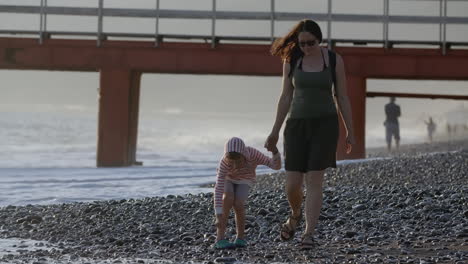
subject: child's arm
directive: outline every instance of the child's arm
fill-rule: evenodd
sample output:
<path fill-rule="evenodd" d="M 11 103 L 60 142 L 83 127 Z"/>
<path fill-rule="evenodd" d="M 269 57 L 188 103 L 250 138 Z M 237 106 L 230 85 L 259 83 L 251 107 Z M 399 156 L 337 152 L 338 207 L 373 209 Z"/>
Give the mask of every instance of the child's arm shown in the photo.
<path fill-rule="evenodd" d="M 274 149 L 272 158 L 269 157 L 265 155 L 256 149 L 252 148 L 251 147 L 252 154 L 254 158 L 254 159 L 258 165 L 265 165 L 275 170 L 277 170 L 281 169 L 281 156 L 277 148 Z"/>
<path fill-rule="evenodd" d="M 223 158 L 220 162 L 219 167 L 217 171 L 217 178 L 214 193 L 214 206 L 215 212 L 217 215 L 222 214 L 223 210 L 223 200 L 222 200 L 224 192 L 225 186 L 225 181 L 227 170 L 227 165 L 224 161 L 224 159 Z"/>

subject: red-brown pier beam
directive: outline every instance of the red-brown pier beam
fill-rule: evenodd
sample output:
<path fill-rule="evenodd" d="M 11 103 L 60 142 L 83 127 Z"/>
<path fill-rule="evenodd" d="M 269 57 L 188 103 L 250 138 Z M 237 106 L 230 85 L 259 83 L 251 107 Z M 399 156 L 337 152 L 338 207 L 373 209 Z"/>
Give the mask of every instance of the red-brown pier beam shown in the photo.
<path fill-rule="evenodd" d="M 165 42 L 154 48 L 154 42 L 130 41 L 103 41 L 100 47 L 96 47 L 96 42 L 92 40 L 60 39 L 45 39 L 41 45 L 36 38 L 12 38 L 0 37 L 0 69 L 58 70 L 63 71 L 94 71 L 100 73 L 100 88 L 98 138 L 97 149 L 97 166 L 128 166 L 135 163 L 137 139 L 138 116 L 141 73 L 209 74 L 273 76 L 281 76 L 281 60 L 269 54 L 270 45 L 248 44 L 219 44 L 213 49 L 209 43 L 171 43 Z M 468 50 L 448 50 L 444 56 L 440 49 L 395 48 L 389 49 L 365 47 L 335 47 L 345 60 L 348 82 L 348 92 L 351 102 L 357 144 L 350 156 L 344 153 L 344 130 L 342 126 L 337 159 L 361 158 L 365 157 L 365 114 L 366 78 L 403 79 L 461 80 L 468 80 Z M 445 89 L 441 87 L 439 94 L 443 95 Z"/>

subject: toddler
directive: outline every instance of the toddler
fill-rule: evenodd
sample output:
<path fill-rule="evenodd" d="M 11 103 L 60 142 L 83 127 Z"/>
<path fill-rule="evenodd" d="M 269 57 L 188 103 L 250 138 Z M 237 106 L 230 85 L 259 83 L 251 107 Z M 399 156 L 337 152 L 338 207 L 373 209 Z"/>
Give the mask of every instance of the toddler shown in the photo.
<path fill-rule="evenodd" d="M 255 182 L 256 175 L 255 170 L 258 165 L 265 165 L 275 170 L 281 169 L 281 158 L 276 146 L 272 151 L 272 158 L 268 157 L 253 147 L 245 146 L 244 142 L 239 138 L 233 137 L 226 142 L 224 149 L 224 155 L 220 161 L 217 173 L 217 179 L 214 192 L 214 205 L 216 216 L 217 237 L 214 249 L 224 249 L 238 247 L 245 247 L 247 244 L 244 236 L 245 224 L 245 210 L 244 205 L 251 187 Z M 225 232 L 230 210 L 234 207 L 237 236 L 233 244 L 225 238 Z"/>

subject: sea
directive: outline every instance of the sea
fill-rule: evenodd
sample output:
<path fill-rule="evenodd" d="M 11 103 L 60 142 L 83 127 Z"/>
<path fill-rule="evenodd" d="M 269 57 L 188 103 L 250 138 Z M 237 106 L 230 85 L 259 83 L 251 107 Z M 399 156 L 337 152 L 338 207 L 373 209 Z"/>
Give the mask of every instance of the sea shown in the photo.
<path fill-rule="evenodd" d="M 137 151 L 137 159 L 144 165 L 119 168 L 96 168 L 97 127 L 97 109 L 70 105 L 46 105 L 38 106 L 32 111 L 21 111 L 22 107 L 4 106 L 0 113 L 0 207 L 10 205 L 47 204 L 94 201 L 99 200 L 138 198 L 176 194 L 208 192 L 213 190 L 199 186 L 215 182 L 217 166 L 222 155 L 225 141 L 234 135 L 243 138 L 246 144 L 257 148 L 268 154 L 262 145 L 271 127 L 271 120 L 261 122 L 241 115 L 207 115 L 202 113 L 186 115 L 178 111 L 170 110 L 160 113 L 150 113 L 140 117 Z M 274 172 L 267 167 L 261 165 L 257 170 L 258 174 Z"/>
<path fill-rule="evenodd" d="M 0 207 L 11 205 L 18 206 L 33 204 L 46 205 L 50 204 L 94 201 L 101 200 L 138 198 L 206 192 L 211 192 L 212 188 L 200 187 L 215 182 L 218 163 L 223 154 L 224 143 L 232 136 L 242 137 L 247 145 L 254 147 L 268 154 L 263 145 L 272 125 L 274 113 L 265 116 L 239 113 L 185 113 L 177 109 L 167 109 L 163 111 L 147 111 L 139 117 L 137 160 L 144 165 L 118 168 L 96 168 L 96 157 L 98 114 L 97 108 L 81 105 L 13 105 L 1 104 L 0 109 Z M 369 131 L 367 140 L 372 145 L 384 144 L 382 128 L 377 131 Z M 264 166 L 259 166 L 256 174 L 267 174 L 275 172 Z M 282 138 L 277 145 L 282 152 Z"/>

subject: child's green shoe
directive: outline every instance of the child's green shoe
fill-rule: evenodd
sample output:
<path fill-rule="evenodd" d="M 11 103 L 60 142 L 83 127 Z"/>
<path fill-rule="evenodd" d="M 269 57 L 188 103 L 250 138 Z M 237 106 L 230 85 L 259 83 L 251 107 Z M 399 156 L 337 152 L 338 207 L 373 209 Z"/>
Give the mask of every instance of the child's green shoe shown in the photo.
<path fill-rule="evenodd" d="M 214 248 L 217 249 L 230 249 L 236 247 L 234 244 L 225 239 L 223 239 L 218 241 L 214 244 Z"/>
<path fill-rule="evenodd" d="M 243 248 L 247 246 L 247 242 L 245 240 L 237 238 L 234 242 L 234 245 L 239 248 Z"/>

